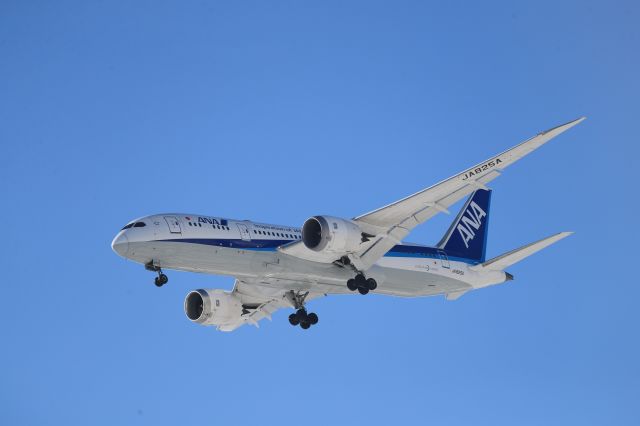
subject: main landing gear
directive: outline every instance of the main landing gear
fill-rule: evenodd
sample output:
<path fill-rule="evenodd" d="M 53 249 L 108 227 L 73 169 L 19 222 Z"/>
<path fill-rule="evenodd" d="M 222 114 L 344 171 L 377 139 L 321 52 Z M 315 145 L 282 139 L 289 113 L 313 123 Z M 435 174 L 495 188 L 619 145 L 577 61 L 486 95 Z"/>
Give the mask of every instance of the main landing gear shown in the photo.
<path fill-rule="evenodd" d="M 289 316 L 289 323 L 294 326 L 300 325 L 301 329 L 309 329 L 311 325 L 314 325 L 318 323 L 318 315 L 315 313 L 308 313 L 304 305 L 305 300 L 309 292 L 303 293 L 291 291 L 286 294 L 286 296 L 297 311 Z"/>
<path fill-rule="evenodd" d="M 307 313 L 306 309 L 300 308 L 294 313 L 289 316 L 289 321 L 291 325 L 295 326 L 300 325 L 301 328 L 306 330 L 312 325 L 318 324 L 318 317 L 316 313 Z"/>
<path fill-rule="evenodd" d="M 363 274 L 359 273 L 356 277 L 347 281 L 347 286 L 349 290 L 353 291 L 357 290 L 360 294 L 365 295 L 369 293 L 369 291 L 375 290 L 377 287 L 377 283 L 375 279 L 371 278 L 366 279 Z"/>
<path fill-rule="evenodd" d="M 157 287 L 161 287 L 167 283 L 168 282 L 168 278 L 162 271 L 160 267 L 156 265 L 152 261 L 146 264 L 145 265 L 145 269 L 153 272 L 157 272 L 158 276 L 155 278 L 154 282 Z"/>

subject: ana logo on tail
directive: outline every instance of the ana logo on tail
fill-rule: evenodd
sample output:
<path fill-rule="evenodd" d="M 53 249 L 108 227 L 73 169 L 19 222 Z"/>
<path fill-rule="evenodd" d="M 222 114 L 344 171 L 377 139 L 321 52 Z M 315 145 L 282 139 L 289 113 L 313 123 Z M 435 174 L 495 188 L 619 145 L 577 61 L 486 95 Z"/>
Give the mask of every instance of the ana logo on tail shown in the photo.
<path fill-rule="evenodd" d="M 457 229 L 466 247 L 469 248 L 469 242 L 474 239 L 475 235 L 474 228 L 476 232 L 482 226 L 482 218 L 486 217 L 486 212 L 474 201 L 472 201 L 462 217 L 457 227 Z"/>

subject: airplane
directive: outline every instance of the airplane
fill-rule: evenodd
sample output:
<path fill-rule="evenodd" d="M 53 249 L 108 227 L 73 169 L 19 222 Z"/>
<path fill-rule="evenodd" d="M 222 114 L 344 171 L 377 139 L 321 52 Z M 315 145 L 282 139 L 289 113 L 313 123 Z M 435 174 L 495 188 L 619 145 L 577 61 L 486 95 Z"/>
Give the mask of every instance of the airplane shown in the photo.
<path fill-rule="evenodd" d="M 221 331 L 232 331 L 245 324 L 259 326 L 259 320 L 270 318 L 277 309 L 287 308 L 295 310 L 289 316 L 290 324 L 306 330 L 318 323 L 318 314 L 307 311 L 307 302 L 323 296 L 355 293 L 365 295 L 371 292 L 386 295 L 409 297 L 444 295 L 447 300 L 455 300 L 470 291 L 507 282 L 515 278 L 505 269 L 567 236 L 572 232 L 561 232 L 487 260 L 485 259 L 492 190 L 486 186 L 512 164 L 585 119 L 580 118 L 543 132 L 509 149 L 417 193 L 352 219 L 326 215 L 315 215 L 306 220 L 301 227 L 285 226 L 195 214 L 175 213 L 156 214 L 131 221 L 119 231 L 112 242 L 112 249 L 120 256 L 144 265 L 146 269 L 156 273 L 155 283 L 159 288 L 169 281 L 163 271 L 168 269 L 236 277 L 233 290 L 200 289 L 189 292 L 184 301 L 185 314 L 191 322 L 214 327 Z M 402 242 L 412 229 L 440 213 L 449 213 L 448 208 L 468 195 L 468 199 L 439 243 L 433 247 Z"/>

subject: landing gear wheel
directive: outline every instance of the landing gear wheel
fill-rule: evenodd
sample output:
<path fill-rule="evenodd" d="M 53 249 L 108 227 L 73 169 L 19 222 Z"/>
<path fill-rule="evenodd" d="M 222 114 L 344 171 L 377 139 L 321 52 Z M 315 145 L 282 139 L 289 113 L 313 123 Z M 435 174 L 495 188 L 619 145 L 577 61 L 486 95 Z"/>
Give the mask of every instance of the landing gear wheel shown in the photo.
<path fill-rule="evenodd" d="M 161 273 L 155 278 L 154 282 L 157 287 L 161 287 L 168 282 L 168 278 L 165 274 Z"/>
<path fill-rule="evenodd" d="M 366 285 L 366 279 L 364 275 L 362 274 L 358 274 L 357 276 L 356 274 L 355 280 L 357 287 L 362 287 Z"/>
<path fill-rule="evenodd" d="M 371 278 L 370 278 L 368 279 L 367 279 L 366 283 L 369 290 L 375 290 L 377 287 L 377 283 L 375 279 Z"/>
<path fill-rule="evenodd" d="M 308 317 L 306 310 L 302 309 L 300 309 L 296 312 L 296 316 L 297 318 L 299 323 L 303 323 L 303 322 L 307 321 Z"/>
<path fill-rule="evenodd" d="M 358 286 L 355 279 L 349 279 L 347 282 L 347 286 L 350 291 L 356 291 L 358 287 Z"/>
<path fill-rule="evenodd" d="M 318 323 L 318 316 L 314 313 L 307 313 L 304 302 L 306 297 L 309 293 L 303 293 L 291 291 L 285 294 L 289 301 L 296 311 L 288 316 L 289 324 L 295 326 L 299 325 L 304 330 L 308 329 L 313 325 Z"/>
<path fill-rule="evenodd" d="M 369 288 L 365 287 L 359 287 L 358 290 L 359 293 L 363 295 L 365 295 L 369 293 Z"/>
<path fill-rule="evenodd" d="M 300 322 L 296 313 L 293 313 L 289 315 L 289 321 L 292 326 L 297 326 L 299 323 Z"/>
<path fill-rule="evenodd" d="M 154 281 L 156 286 L 159 287 L 160 287 L 167 283 L 168 282 L 168 278 L 165 274 L 161 273 L 155 279 Z"/>

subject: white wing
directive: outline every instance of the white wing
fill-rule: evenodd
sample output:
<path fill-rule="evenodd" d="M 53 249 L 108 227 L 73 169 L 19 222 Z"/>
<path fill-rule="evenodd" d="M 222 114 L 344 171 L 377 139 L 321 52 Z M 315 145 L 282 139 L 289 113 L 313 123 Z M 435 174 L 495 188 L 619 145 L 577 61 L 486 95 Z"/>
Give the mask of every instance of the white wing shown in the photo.
<path fill-rule="evenodd" d="M 292 289 L 287 288 L 277 287 L 265 282 L 255 281 L 249 282 L 236 279 L 232 294 L 239 298 L 243 306 L 243 312 L 237 319 L 226 324 L 216 327 L 222 331 L 232 331 L 245 324 L 249 324 L 259 327 L 259 321 L 265 318 L 270 320 L 273 313 L 282 308 L 294 308 L 294 304 L 290 297 Z M 307 291 L 304 300 L 306 302 L 325 295 L 322 293 Z"/>
<path fill-rule="evenodd" d="M 448 212 L 447 208 L 478 188 L 486 188 L 486 184 L 499 176 L 504 169 L 530 153 L 565 131 L 583 121 L 585 116 L 575 120 L 540 133 L 536 136 L 432 186 L 398 201 L 353 219 L 359 225 L 363 232 L 374 236 L 370 241 L 363 243 L 359 251 L 350 255 L 349 258 L 357 269 L 366 270 L 392 248 L 406 237 L 413 228 L 441 212 Z M 281 252 L 312 261 L 322 261 L 318 254 L 306 248 L 302 241 L 280 247 Z"/>

